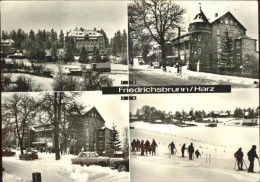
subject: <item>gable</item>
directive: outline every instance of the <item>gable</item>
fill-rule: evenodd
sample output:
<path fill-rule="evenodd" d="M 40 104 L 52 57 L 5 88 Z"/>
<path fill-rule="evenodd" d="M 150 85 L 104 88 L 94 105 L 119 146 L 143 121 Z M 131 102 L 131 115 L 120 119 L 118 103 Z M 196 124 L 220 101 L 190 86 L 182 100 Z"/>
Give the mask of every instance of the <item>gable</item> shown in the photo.
<path fill-rule="evenodd" d="M 235 26 L 239 26 L 244 30 L 246 31 L 247 29 L 231 14 L 233 13 L 230 13 L 229 11 L 225 13 L 221 15 L 220 15 L 212 20 L 210 20 L 210 22 L 211 24 L 220 23 L 222 22 L 222 24 L 226 24 L 226 20 L 228 20 L 228 24 L 231 25 Z"/>

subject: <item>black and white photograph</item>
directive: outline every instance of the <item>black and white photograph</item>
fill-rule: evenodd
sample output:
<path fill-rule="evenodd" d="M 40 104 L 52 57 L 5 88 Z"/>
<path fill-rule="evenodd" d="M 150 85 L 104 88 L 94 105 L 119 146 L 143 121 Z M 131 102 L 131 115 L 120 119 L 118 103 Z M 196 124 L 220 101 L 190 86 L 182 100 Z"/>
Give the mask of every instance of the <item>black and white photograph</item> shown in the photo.
<path fill-rule="evenodd" d="M 25 182 L 56 182 L 61 181 L 65 182 L 108 181 L 130 181 L 129 166 L 129 107 L 129 103 L 120 101 L 117 96 L 105 96 L 100 92 L 52 92 L 2 93 L 2 102 L 1 106 L 2 110 L 2 159 L 3 181 L 8 182 L 22 181 Z M 108 107 L 108 105 L 113 105 L 113 107 Z"/>
<path fill-rule="evenodd" d="M 203 94 L 162 94 L 154 96 L 153 94 L 146 94 L 138 96 L 136 101 L 131 101 L 130 108 L 130 160 L 131 181 L 214 181 L 234 181 L 238 182 L 251 181 L 259 181 L 259 98 L 259 94 L 258 89 L 237 89 L 229 93 Z"/>
<path fill-rule="evenodd" d="M 128 44 L 129 56 L 129 80 L 136 81 L 138 86 L 162 85 L 166 86 L 179 85 L 190 85 L 194 84 L 201 85 L 230 85 L 234 88 L 259 88 L 259 59 L 258 36 L 258 1 L 179 1 L 157 0 L 145 1 L 134 0 L 128 2 L 129 46 Z"/>
<path fill-rule="evenodd" d="M 48 91 L 77 91 L 100 90 L 104 87 L 116 86 L 120 86 L 121 81 L 128 80 L 127 51 L 127 5 L 126 1 L 27 1 L 1 1 L 1 63 L 2 73 L 1 78 L 2 86 L 1 84 L 2 91 L 9 92 Z"/>

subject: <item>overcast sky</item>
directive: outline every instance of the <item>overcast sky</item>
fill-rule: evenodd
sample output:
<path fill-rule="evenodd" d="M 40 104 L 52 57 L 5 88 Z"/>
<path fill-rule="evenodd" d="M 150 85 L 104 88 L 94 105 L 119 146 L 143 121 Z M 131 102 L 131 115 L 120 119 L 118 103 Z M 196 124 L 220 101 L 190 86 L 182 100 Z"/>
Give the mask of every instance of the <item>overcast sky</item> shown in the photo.
<path fill-rule="evenodd" d="M 232 89 L 232 93 L 219 93 L 185 94 L 141 94 L 137 95 L 137 100 L 130 103 L 131 107 L 130 106 L 130 111 L 134 114 L 136 113 L 136 109 L 140 109 L 143 105 L 153 106 L 157 109 L 167 111 L 165 112 L 172 111 L 173 113 L 176 111 L 182 111 L 183 108 L 186 112 L 190 111 L 191 107 L 195 110 L 215 111 L 228 110 L 233 110 L 237 107 L 246 108 L 250 107 L 251 108 L 257 108 L 259 105 L 259 89 Z"/>
<path fill-rule="evenodd" d="M 14 29 L 22 28 L 23 30 L 28 31 L 32 29 L 36 31 L 39 29 L 43 29 L 50 30 L 53 28 L 59 33 L 61 29 L 67 31 L 76 27 L 80 28 L 81 27 L 88 29 L 92 29 L 95 27 L 98 29 L 103 28 L 107 34 L 108 37 L 111 38 L 117 30 L 127 29 L 127 5 L 126 1 L 96 1 L 98 2 L 90 1 L 4 1 L 6 2 L 1 1 L 1 29 L 4 30 L 10 31 Z"/>
<path fill-rule="evenodd" d="M 15 29 L 21 28 L 27 31 L 31 29 L 37 30 L 40 29 L 49 29 L 53 28 L 58 31 L 62 29 L 67 31 L 76 27 L 82 27 L 88 29 L 95 27 L 98 29 L 103 28 L 110 39 L 118 29 L 122 30 L 127 28 L 127 1 L 122 0 L 120 1 L 36 1 L 1 1 L 1 29 L 9 31 Z M 258 39 L 258 5 L 257 1 L 181 1 L 175 1 L 180 4 L 188 11 L 184 16 L 185 20 L 185 29 L 187 32 L 188 25 L 199 11 L 199 3 L 201 2 L 203 11 L 208 18 L 214 18 L 215 14 L 230 11 L 247 29 L 247 35 L 252 37 Z"/>
<path fill-rule="evenodd" d="M 208 19 L 212 19 L 215 17 L 215 13 L 216 13 L 220 14 L 225 12 L 230 11 L 234 16 L 247 30 L 247 35 L 253 38 L 258 39 L 258 2 L 256 1 L 184 1 L 180 2 L 176 2 L 176 3 L 182 5 L 185 9 L 186 7 L 187 13 L 184 15 L 185 19 L 185 29 L 187 32 L 189 21 L 191 22 L 194 19 L 195 15 L 199 13 L 199 4 L 197 3 L 201 3 L 201 6 L 202 10 Z"/>

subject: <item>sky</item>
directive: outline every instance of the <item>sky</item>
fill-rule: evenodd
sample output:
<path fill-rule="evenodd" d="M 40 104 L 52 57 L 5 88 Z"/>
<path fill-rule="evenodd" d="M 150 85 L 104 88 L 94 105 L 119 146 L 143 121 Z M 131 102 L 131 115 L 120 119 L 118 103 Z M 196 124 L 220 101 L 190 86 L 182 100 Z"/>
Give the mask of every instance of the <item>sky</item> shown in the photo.
<path fill-rule="evenodd" d="M 103 28 L 109 38 L 112 38 L 115 32 L 119 30 L 127 29 L 127 5 L 126 1 L 58 1 L 1 1 L 1 29 L 4 30 L 10 31 L 14 29 L 16 30 L 21 28 L 27 32 L 32 29 L 36 31 L 42 29 L 51 30 L 52 28 L 59 33 L 62 28 L 64 32 L 67 31 L 72 30 L 76 27 L 82 27 L 86 29 L 92 29 L 95 27 L 99 29 Z"/>
<path fill-rule="evenodd" d="M 217 111 L 233 110 L 237 107 L 246 108 L 250 107 L 251 108 L 257 108 L 259 105 L 259 89 L 232 89 L 230 93 L 213 93 L 183 94 L 140 94 L 136 95 L 138 100 L 131 101 L 130 106 L 130 110 L 134 115 L 137 109 L 141 109 L 143 105 L 154 106 L 158 110 L 167 111 L 165 112 L 172 111 L 173 113 L 176 111 L 181 111 L 184 109 L 187 113 L 192 107 L 194 110 Z"/>
<path fill-rule="evenodd" d="M 208 19 L 212 19 L 215 17 L 215 13 L 216 13 L 220 14 L 225 12 L 230 11 L 234 16 L 247 30 L 246 34 L 251 37 L 257 39 L 258 39 L 258 2 L 256 1 L 181 1 L 183 2 L 178 1 L 175 3 L 179 4 L 187 10 L 186 14 L 184 16 L 184 20 L 186 23 L 182 26 L 185 27 L 185 31 L 187 31 L 189 22 L 191 22 L 199 12 L 199 3 L 201 3 L 201 8 L 204 13 Z"/>
<path fill-rule="evenodd" d="M 113 1 L 95 1 L 90 1 L 5 1 L 1 1 L 1 29 L 9 31 L 15 29 L 21 28 L 27 31 L 32 29 L 36 30 L 45 28 L 49 30 L 53 28 L 58 31 L 62 29 L 67 31 L 76 27 L 82 27 L 88 29 L 92 29 L 95 27 L 98 29 L 103 28 L 110 39 L 117 30 L 127 29 L 127 1 L 123 0 Z M 189 22 L 192 20 L 199 11 L 199 4 L 200 2 L 203 11 L 207 17 L 212 19 L 215 15 L 215 13 L 220 13 L 230 11 L 247 29 L 247 35 L 252 37 L 258 39 L 258 5 L 257 1 L 175 1 L 183 7 L 186 8 L 187 12 L 184 16 L 185 23 L 183 26 L 187 32 Z"/>

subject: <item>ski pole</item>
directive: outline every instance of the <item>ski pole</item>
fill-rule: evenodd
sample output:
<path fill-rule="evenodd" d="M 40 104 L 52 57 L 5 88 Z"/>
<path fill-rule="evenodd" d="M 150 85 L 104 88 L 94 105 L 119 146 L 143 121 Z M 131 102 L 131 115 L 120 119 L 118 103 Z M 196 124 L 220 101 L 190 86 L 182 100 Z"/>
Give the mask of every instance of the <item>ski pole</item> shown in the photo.
<path fill-rule="evenodd" d="M 247 170 L 247 166 L 244 160 L 242 159 L 246 167 L 246 171 Z"/>

